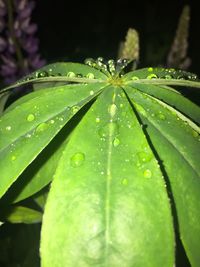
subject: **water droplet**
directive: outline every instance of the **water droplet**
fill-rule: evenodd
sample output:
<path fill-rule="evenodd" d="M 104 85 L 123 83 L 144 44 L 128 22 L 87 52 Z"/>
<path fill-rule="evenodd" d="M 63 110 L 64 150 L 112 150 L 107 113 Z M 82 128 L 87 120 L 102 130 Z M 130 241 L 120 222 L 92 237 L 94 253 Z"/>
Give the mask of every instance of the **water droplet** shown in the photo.
<path fill-rule="evenodd" d="M 145 178 L 151 178 L 152 174 L 152 172 L 148 169 L 146 169 L 143 174 Z"/>
<path fill-rule="evenodd" d="M 92 89 L 90 92 L 90 95 L 94 95 L 94 91 Z"/>
<path fill-rule="evenodd" d="M 11 126 L 7 126 L 5 129 L 8 131 L 10 131 L 12 127 Z"/>
<path fill-rule="evenodd" d="M 121 102 L 120 104 L 120 108 L 123 108 L 124 106 Z"/>
<path fill-rule="evenodd" d="M 138 156 L 140 161 L 143 162 L 147 162 L 151 160 L 153 156 L 153 154 L 149 152 L 142 151 L 137 154 Z"/>
<path fill-rule="evenodd" d="M 30 138 L 31 136 L 31 134 L 29 134 L 25 135 L 26 138 Z"/>
<path fill-rule="evenodd" d="M 42 132 L 48 128 L 48 124 L 44 122 L 40 124 L 39 124 L 36 129 L 36 131 L 37 133 Z"/>
<path fill-rule="evenodd" d="M 120 144 L 120 141 L 116 136 L 113 141 L 113 146 L 116 147 Z"/>
<path fill-rule="evenodd" d="M 72 78 L 77 76 L 76 75 L 74 72 L 68 72 L 67 74 L 67 78 L 68 77 Z"/>
<path fill-rule="evenodd" d="M 115 122 L 109 122 L 109 123 L 105 125 L 101 128 L 99 130 L 99 135 L 104 138 L 105 137 L 112 136 L 118 134 L 118 124 Z"/>
<path fill-rule="evenodd" d="M 192 130 L 192 134 L 194 137 L 198 137 L 199 136 L 198 132 L 197 132 L 194 130 Z"/>
<path fill-rule="evenodd" d="M 49 76 L 47 75 L 49 74 L 45 71 L 40 71 L 42 72 L 36 72 L 35 74 L 36 78 L 41 78 Z"/>
<path fill-rule="evenodd" d="M 98 117 L 97 116 L 95 120 L 97 124 L 98 123 L 100 122 L 100 118 Z"/>
<path fill-rule="evenodd" d="M 77 112 L 79 111 L 80 107 L 78 106 L 74 106 L 71 108 L 72 114 L 78 113 Z"/>
<path fill-rule="evenodd" d="M 89 79 L 94 79 L 95 78 L 93 73 L 89 73 L 85 76 Z"/>
<path fill-rule="evenodd" d="M 114 103 L 108 106 L 108 112 L 110 113 L 111 117 L 114 117 L 117 111 L 117 107 Z"/>
<path fill-rule="evenodd" d="M 149 72 L 152 72 L 153 70 L 152 66 L 151 68 L 150 66 L 148 69 Z"/>
<path fill-rule="evenodd" d="M 124 178 L 122 181 L 123 186 L 124 185 L 127 185 L 128 183 L 128 179 Z"/>
<path fill-rule="evenodd" d="M 168 79 L 172 79 L 172 76 L 170 75 L 165 75 L 165 77 L 163 78 Z"/>
<path fill-rule="evenodd" d="M 147 79 L 154 79 L 158 78 L 156 74 L 151 74 L 147 76 Z"/>
<path fill-rule="evenodd" d="M 145 110 L 142 106 L 136 103 L 134 103 L 134 105 L 137 111 L 146 117 L 147 115 L 146 111 Z"/>
<path fill-rule="evenodd" d="M 100 171 L 102 172 L 99 174 L 104 175 L 104 171 Z"/>
<path fill-rule="evenodd" d="M 49 123 L 54 124 L 55 121 L 53 119 L 49 121 L 51 122 Z"/>
<path fill-rule="evenodd" d="M 134 76 L 130 78 L 132 79 L 130 80 L 138 80 L 140 79 L 136 76 Z"/>
<path fill-rule="evenodd" d="M 65 119 L 63 117 L 59 117 L 59 121 L 63 121 Z"/>
<path fill-rule="evenodd" d="M 31 122 L 32 121 L 36 118 L 35 117 L 33 114 L 29 114 L 27 117 L 27 121 Z"/>
<path fill-rule="evenodd" d="M 12 161 L 16 160 L 16 156 L 12 156 L 11 159 Z"/>
<path fill-rule="evenodd" d="M 85 159 L 85 155 L 83 153 L 79 152 L 76 153 L 72 156 L 70 160 L 72 167 L 78 167 L 82 165 Z"/>
<path fill-rule="evenodd" d="M 165 115 L 160 112 L 156 115 L 159 119 L 164 120 L 166 119 Z"/>

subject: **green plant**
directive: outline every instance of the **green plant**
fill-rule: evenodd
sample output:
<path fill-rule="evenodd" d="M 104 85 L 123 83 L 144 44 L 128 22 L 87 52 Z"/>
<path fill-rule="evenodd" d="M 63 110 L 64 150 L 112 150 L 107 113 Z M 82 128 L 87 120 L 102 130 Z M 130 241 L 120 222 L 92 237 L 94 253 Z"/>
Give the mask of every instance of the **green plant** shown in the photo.
<path fill-rule="evenodd" d="M 87 60 L 87 65 L 75 63 L 59 63 L 46 66 L 0 92 L 4 95 L 12 88 L 30 83 L 35 87 L 33 92 L 19 99 L 7 108 L 0 119 L 0 167 L 1 171 L 0 192 L 2 212 L 0 221 L 21 222 L 39 222 L 41 218 L 41 210 L 27 204 L 26 199 L 31 199 L 34 203 L 43 208 L 46 194 L 48 196 L 44 211 L 41 238 L 41 258 L 43 267 L 90 266 L 115 267 L 119 266 L 164 267 L 175 266 L 175 235 L 179 236 L 192 266 L 199 267 L 200 257 L 199 251 L 200 229 L 200 205 L 199 154 L 200 140 L 199 135 L 200 109 L 177 91 L 171 85 L 177 86 L 200 87 L 200 83 L 194 74 L 172 69 L 146 68 L 125 73 L 128 61 L 120 59 L 116 62 L 112 60 L 105 63 L 101 57 L 96 60 Z M 47 186 L 52 181 L 50 193 Z"/>

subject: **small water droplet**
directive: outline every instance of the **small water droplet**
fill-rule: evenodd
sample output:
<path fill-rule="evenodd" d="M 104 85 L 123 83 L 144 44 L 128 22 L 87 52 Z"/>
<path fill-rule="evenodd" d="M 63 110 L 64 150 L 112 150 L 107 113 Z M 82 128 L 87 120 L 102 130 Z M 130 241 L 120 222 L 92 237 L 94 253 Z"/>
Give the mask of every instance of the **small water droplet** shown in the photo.
<path fill-rule="evenodd" d="M 94 79 L 95 78 L 93 73 L 89 73 L 85 76 L 89 79 Z"/>
<path fill-rule="evenodd" d="M 36 131 L 37 133 L 42 132 L 48 128 L 48 124 L 44 122 L 40 124 L 39 124 L 36 129 Z"/>
<path fill-rule="evenodd" d="M 99 174 L 104 175 L 104 171 L 100 171 L 102 172 Z"/>
<path fill-rule="evenodd" d="M 166 118 L 164 114 L 160 112 L 156 115 L 159 119 L 163 120 L 167 119 Z"/>
<path fill-rule="evenodd" d="M 26 119 L 27 119 L 27 121 L 31 122 L 32 121 L 36 118 L 35 117 L 33 114 L 29 114 Z"/>
<path fill-rule="evenodd" d="M 78 113 L 77 112 L 79 111 L 80 107 L 78 106 L 74 106 L 71 108 L 72 114 Z"/>
<path fill-rule="evenodd" d="M 53 119 L 49 121 L 51 122 L 49 123 L 54 124 L 55 121 Z"/>
<path fill-rule="evenodd" d="M 134 76 L 130 78 L 132 79 L 130 80 L 138 80 L 140 79 L 136 76 Z"/>
<path fill-rule="evenodd" d="M 85 156 L 82 152 L 78 152 L 76 153 L 72 156 L 70 160 L 72 168 L 73 167 L 78 167 L 82 165 L 85 159 Z"/>
<path fill-rule="evenodd" d="M 98 123 L 100 122 L 100 118 L 98 117 L 97 116 L 95 120 L 97 124 Z"/>
<path fill-rule="evenodd" d="M 106 137 L 111 136 L 118 134 L 118 124 L 115 122 L 110 122 L 108 123 L 101 128 L 99 129 L 99 133 L 100 137 L 104 137 L 102 138 Z"/>
<path fill-rule="evenodd" d="M 111 117 L 114 117 L 117 111 L 117 107 L 114 103 L 108 106 L 108 112 L 110 113 Z"/>
<path fill-rule="evenodd" d="M 11 126 L 7 126 L 5 129 L 8 131 L 10 131 L 12 127 Z"/>
<path fill-rule="evenodd" d="M 113 146 L 116 147 L 120 144 L 120 141 L 116 136 L 113 141 Z"/>
<path fill-rule="evenodd" d="M 147 79 L 154 79 L 158 78 L 156 74 L 151 74 L 147 76 Z"/>
<path fill-rule="evenodd" d="M 90 95 L 94 95 L 94 91 L 92 89 L 90 92 Z"/>
<path fill-rule="evenodd" d="M 47 77 L 48 76 L 48 72 L 44 71 L 40 71 L 42 72 L 36 72 L 35 74 L 36 78 L 40 78 Z"/>
<path fill-rule="evenodd" d="M 146 169 L 143 174 L 145 178 L 151 178 L 152 176 L 152 172 L 148 169 Z"/>
<path fill-rule="evenodd" d="M 31 136 L 31 134 L 26 134 L 25 136 L 26 138 L 30 138 Z"/>
<path fill-rule="evenodd" d="M 63 117 L 59 117 L 59 121 L 63 121 L 65 119 Z"/>
<path fill-rule="evenodd" d="M 11 159 L 12 161 L 16 160 L 16 156 L 12 156 Z"/>
<path fill-rule="evenodd" d="M 128 183 L 128 179 L 124 178 L 122 181 L 123 186 L 124 185 L 127 185 Z"/>
<path fill-rule="evenodd" d="M 124 106 L 121 102 L 120 104 L 120 108 L 123 108 Z"/>
<path fill-rule="evenodd" d="M 192 130 L 192 134 L 194 137 L 198 137 L 199 136 L 198 132 L 197 132 L 194 130 Z"/>
<path fill-rule="evenodd" d="M 150 66 L 148 69 L 149 72 L 152 72 L 153 70 L 152 66 L 151 68 Z"/>
<path fill-rule="evenodd" d="M 68 72 L 67 74 L 67 78 L 68 77 L 72 78 L 77 76 L 76 75 L 74 72 Z"/>
<path fill-rule="evenodd" d="M 148 152 L 140 151 L 142 152 L 140 152 L 137 154 L 139 158 L 140 161 L 143 162 L 147 162 L 151 160 L 153 156 L 153 154 Z"/>

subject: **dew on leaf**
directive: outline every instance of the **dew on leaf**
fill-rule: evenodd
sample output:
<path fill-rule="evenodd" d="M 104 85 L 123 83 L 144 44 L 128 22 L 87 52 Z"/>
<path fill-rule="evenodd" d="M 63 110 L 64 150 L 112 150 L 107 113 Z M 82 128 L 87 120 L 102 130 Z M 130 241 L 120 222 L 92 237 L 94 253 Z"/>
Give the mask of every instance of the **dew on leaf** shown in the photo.
<path fill-rule="evenodd" d="M 155 79 L 159 77 L 155 74 L 151 74 L 147 76 L 147 79 Z"/>
<path fill-rule="evenodd" d="M 90 95 L 94 95 L 94 91 L 92 89 L 90 92 Z"/>
<path fill-rule="evenodd" d="M 113 146 L 116 147 L 120 144 L 120 141 L 116 136 L 113 141 Z"/>
<path fill-rule="evenodd" d="M 31 134 L 26 134 L 25 136 L 26 138 L 30 138 L 31 136 Z"/>
<path fill-rule="evenodd" d="M 42 72 L 36 72 L 36 75 L 35 73 L 36 78 L 39 78 L 48 77 L 48 72 L 44 71 L 40 71 Z"/>
<path fill-rule="evenodd" d="M 77 112 L 79 111 L 80 107 L 78 106 L 74 106 L 71 108 L 72 114 L 78 113 Z"/>
<path fill-rule="evenodd" d="M 108 111 L 112 118 L 113 117 L 114 117 L 117 111 L 117 107 L 114 103 L 108 106 Z"/>
<path fill-rule="evenodd" d="M 78 167 L 82 165 L 85 159 L 85 155 L 81 152 L 78 152 L 76 153 L 71 157 L 70 162 L 72 167 Z"/>
<path fill-rule="evenodd" d="M 100 118 L 98 117 L 97 116 L 95 120 L 97 124 L 98 123 L 100 122 Z"/>
<path fill-rule="evenodd" d="M 99 129 L 99 133 L 100 137 L 104 137 L 103 138 L 110 136 L 117 135 L 118 133 L 119 127 L 118 129 L 118 124 L 115 122 L 110 122 L 108 123 L 101 128 Z"/>
<path fill-rule="evenodd" d="M 51 122 L 49 123 L 54 124 L 55 121 L 53 119 L 49 121 Z"/>
<path fill-rule="evenodd" d="M 156 115 L 159 119 L 163 120 L 167 119 L 166 118 L 164 114 L 160 112 Z"/>
<path fill-rule="evenodd" d="M 73 78 L 77 76 L 76 75 L 74 72 L 68 72 L 67 75 L 67 77 Z"/>
<path fill-rule="evenodd" d="M 42 132 L 48 128 L 48 124 L 44 122 L 42 123 L 41 123 L 37 126 L 36 131 L 36 133 Z"/>
<path fill-rule="evenodd" d="M 12 127 L 10 126 L 6 126 L 5 130 L 6 128 L 6 131 L 10 131 Z"/>
<path fill-rule="evenodd" d="M 192 130 L 192 134 L 194 137 L 198 137 L 199 136 L 198 132 L 197 132 L 194 130 Z"/>
<path fill-rule="evenodd" d="M 150 66 L 148 69 L 149 72 L 152 72 L 153 70 L 152 66 L 151 68 Z"/>
<path fill-rule="evenodd" d="M 148 169 L 146 169 L 143 174 L 145 178 L 151 178 L 152 174 L 152 172 Z"/>
<path fill-rule="evenodd" d="M 136 76 L 134 76 L 130 78 L 132 79 L 130 80 L 138 80 L 140 79 Z"/>
<path fill-rule="evenodd" d="M 123 108 L 124 106 L 121 102 L 120 104 L 120 108 Z"/>
<path fill-rule="evenodd" d="M 128 183 L 128 179 L 124 178 L 122 181 L 123 186 L 124 185 L 127 185 Z"/>
<path fill-rule="evenodd" d="M 28 122 L 30 122 L 34 120 L 35 118 L 35 116 L 33 114 L 29 114 L 26 119 L 27 119 Z"/>
<path fill-rule="evenodd" d="M 141 162 L 148 162 L 152 159 L 153 155 L 153 154 L 148 152 L 142 151 L 137 154 L 140 161 Z"/>
<path fill-rule="evenodd" d="M 12 161 L 16 160 L 16 156 L 12 156 L 11 159 Z"/>
<path fill-rule="evenodd" d="M 89 73 L 85 76 L 89 79 L 94 79 L 94 74 L 93 73 Z"/>

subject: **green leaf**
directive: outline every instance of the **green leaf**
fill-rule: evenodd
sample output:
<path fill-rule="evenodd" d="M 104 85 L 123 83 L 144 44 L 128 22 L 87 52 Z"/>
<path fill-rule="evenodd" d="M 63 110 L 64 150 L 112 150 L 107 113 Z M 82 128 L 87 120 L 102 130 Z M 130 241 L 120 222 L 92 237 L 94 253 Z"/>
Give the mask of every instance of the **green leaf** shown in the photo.
<path fill-rule="evenodd" d="M 7 100 L 9 96 L 9 93 L 5 93 L 1 95 L 0 96 L 0 115 L 3 113 L 5 106 Z"/>
<path fill-rule="evenodd" d="M 134 84 L 134 88 L 139 90 L 154 97 L 159 99 L 173 107 L 174 107 L 182 113 L 187 116 L 194 121 L 200 124 L 200 108 L 182 95 L 177 91 L 170 87 L 165 86 L 159 86 L 159 87 L 155 85 L 136 84 L 135 86 Z"/>
<path fill-rule="evenodd" d="M 200 258 L 199 252 L 200 242 L 200 223 L 199 225 L 200 217 L 199 211 L 200 209 L 200 168 L 198 155 L 199 155 L 200 148 L 199 127 L 194 124 L 190 121 L 185 119 L 183 115 L 171 107 L 167 106 L 166 104 L 138 91 L 133 88 L 126 88 L 126 91 L 136 109 L 143 124 L 147 126 L 146 129 L 153 145 L 160 159 L 166 172 L 167 178 L 170 184 L 177 214 L 178 223 L 181 239 L 187 254 L 193 266 L 195 267 L 199 266 Z M 158 90 L 162 90 L 158 86 Z"/>
<path fill-rule="evenodd" d="M 42 267 L 81 266 L 111 266 L 166 267 L 173 266 L 174 260 L 174 240 L 172 220 L 169 202 L 163 177 L 161 171 L 144 133 L 123 91 L 116 87 L 108 87 L 99 97 L 83 118 L 74 131 L 59 162 L 47 201 L 43 222 L 41 247 Z"/>
<path fill-rule="evenodd" d="M 0 119 L 0 132 L 1 136 L 0 143 L 0 161 L 1 177 L 0 198 L 23 171 L 48 144 L 63 127 L 68 122 L 70 118 L 74 116 L 80 108 L 94 98 L 103 87 L 106 85 L 98 83 L 96 84 L 68 85 L 35 92 L 27 96 L 28 100 L 24 102 L 21 99 L 21 104 L 15 105 L 10 111 L 5 113 Z"/>
<path fill-rule="evenodd" d="M 29 208 L 21 206 L 13 206 L 15 207 L 10 207 L 4 215 L 3 220 L 12 223 L 27 223 L 25 224 L 36 223 L 41 222 L 42 218 L 42 213 L 36 210 Z M 2 221 L 2 216 L 1 219 Z"/>
<path fill-rule="evenodd" d="M 59 62 L 61 63 L 55 63 L 47 65 L 17 81 L 17 82 L 7 87 L 0 91 L 2 93 L 13 88 L 28 84 L 30 83 L 35 84 L 34 87 L 36 89 L 42 89 L 62 85 L 63 82 L 67 83 L 72 82 L 92 83 L 101 82 L 107 80 L 107 76 L 101 71 L 90 66 L 78 63 L 65 63 Z M 36 83 L 41 83 L 41 85 L 36 85 Z"/>

